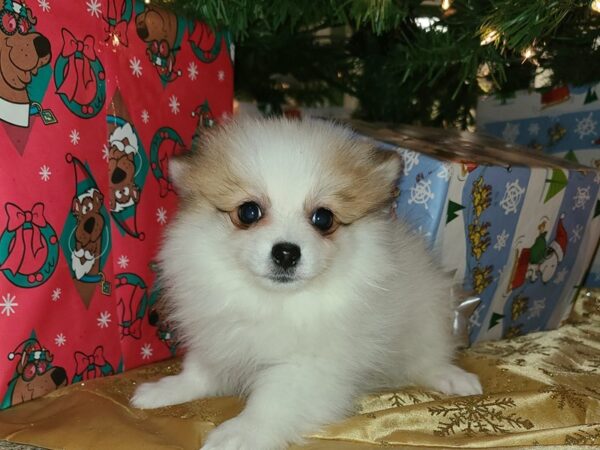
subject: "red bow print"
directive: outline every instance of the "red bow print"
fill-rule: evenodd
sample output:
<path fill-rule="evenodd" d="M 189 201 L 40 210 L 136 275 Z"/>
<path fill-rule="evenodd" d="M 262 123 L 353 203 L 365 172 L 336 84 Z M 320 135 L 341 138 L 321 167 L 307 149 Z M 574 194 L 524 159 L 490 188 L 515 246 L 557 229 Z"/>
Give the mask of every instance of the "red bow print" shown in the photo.
<path fill-rule="evenodd" d="M 98 346 L 90 356 L 82 352 L 76 351 L 74 355 L 76 362 L 76 367 L 75 369 L 76 375 L 82 376 L 84 380 L 96 378 L 102 376 L 101 368 L 106 364 L 106 361 L 103 354 L 103 347 Z"/>

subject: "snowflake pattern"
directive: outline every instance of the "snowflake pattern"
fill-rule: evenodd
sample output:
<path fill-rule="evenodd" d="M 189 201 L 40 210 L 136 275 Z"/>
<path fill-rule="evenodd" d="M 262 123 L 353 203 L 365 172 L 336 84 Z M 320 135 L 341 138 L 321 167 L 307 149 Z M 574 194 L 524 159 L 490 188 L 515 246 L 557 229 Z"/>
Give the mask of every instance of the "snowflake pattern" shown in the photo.
<path fill-rule="evenodd" d="M 128 257 L 125 255 L 121 255 L 118 259 L 117 263 L 121 269 L 126 269 L 128 266 L 129 262 L 130 262 Z"/>
<path fill-rule="evenodd" d="M 531 123 L 528 127 L 528 131 L 529 135 L 533 136 L 537 136 L 539 134 L 540 128 L 539 124 L 537 123 Z"/>
<path fill-rule="evenodd" d="M 180 104 L 177 97 L 175 95 L 171 95 L 169 98 L 169 107 L 171 110 L 172 114 L 176 115 L 179 113 L 180 109 Z"/>
<path fill-rule="evenodd" d="M 150 117 L 149 112 L 145 109 L 144 109 L 141 114 L 141 119 L 144 124 L 147 124 L 149 121 Z"/>
<path fill-rule="evenodd" d="M 584 209 L 587 203 L 590 199 L 590 186 L 582 188 L 583 187 L 577 187 L 577 192 L 573 198 L 574 204 L 572 209 Z"/>
<path fill-rule="evenodd" d="M 508 397 L 497 399 L 493 399 L 488 396 L 482 397 L 467 397 L 459 398 L 451 402 L 449 406 L 436 406 L 427 408 L 431 416 L 440 416 L 448 420 L 439 422 L 438 427 L 434 430 L 434 434 L 440 436 L 448 436 L 462 431 L 466 436 L 471 437 L 477 434 L 504 433 L 509 432 L 509 428 L 516 429 L 530 429 L 535 426 L 530 420 L 518 416 L 514 413 L 507 412 L 516 406 L 514 400 Z"/>
<path fill-rule="evenodd" d="M 221 82 L 225 80 L 225 72 L 223 70 L 219 70 L 217 73 L 217 80 Z"/>
<path fill-rule="evenodd" d="M 110 322 L 111 322 L 111 314 L 107 311 L 105 311 L 100 313 L 100 315 L 97 319 L 98 324 L 98 327 L 102 328 L 106 328 L 108 327 Z"/>
<path fill-rule="evenodd" d="M 79 143 L 80 139 L 80 134 L 78 130 L 74 129 L 72 129 L 69 135 L 69 138 L 72 145 L 76 145 Z"/>
<path fill-rule="evenodd" d="M 129 61 L 129 66 L 132 72 L 132 75 L 138 78 L 142 76 L 142 68 L 140 59 L 134 56 Z"/>
<path fill-rule="evenodd" d="M 38 0 L 38 4 L 40 8 L 43 12 L 49 12 L 51 8 L 50 4 L 49 4 L 48 0 Z"/>
<path fill-rule="evenodd" d="M 442 163 L 440 170 L 436 173 L 437 177 L 442 179 L 447 182 L 451 178 L 452 174 L 452 165 L 449 163 Z"/>
<path fill-rule="evenodd" d="M 533 300 L 533 304 L 529 306 L 528 311 L 527 319 L 529 320 L 540 317 L 541 313 L 542 313 L 546 306 L 546 298 L 540 298 L 542 299 L 537 299 Z"/>
<path fill-rule="evenodd" d="M 510 143 L 515 143 L 520 133 L 520 129 L 519 131 L 520 125 L 517 123 L 507 123 L 504 128 L 502 132 L 502 138 L 506 141 Z"/>
<path fill-rule="evenodd" d="M 500 200 L 500 205 L 504 211 L 505 215 L 507 215 L 510 213 L 516 213 L 521 200 L 524 193 L 525 193 L 525 189 L 520 186 L 518 178 L 513 182 L 508 182 L 506 185 L 506 189 L 503 197 L 501 201 Z"/>
<path fill-rule="evenodd" d="M 575 119 L 577 124 L 574 130 L 575 134 L 577 134 L 580 140 L 583 140 L 586 136 L 590 135 L 594 135 L 596 132 L 596 128 L 597 122 L 593 118 L 591 111 L 588 116 L 580 119 Z"/>
<path fill-rule="evenodd" d="M 423 205 L 426 210 L 428 210 L 428 202 L 436 196 L 431 190 L 431 180 L 420 179 L 415 185 L 410 188 L 410 197 L 408 200 L 408 204 L 419 204 Z"/>
<path fill-rule="evenodd" d="M 142 359 L 147 360 L 145 359 L 150 359 L 153 354 L 153 349 L 150 343 L 146 343 L 141 347 L 140 352 Z"/>
<path fill-rule="evenodd" d="M 583 226 L 581 224 L 577 224 L 571 231 L 571 236 L 569 240 L 571 242 L 575 243 L 581 240 L 583 230 Z"/>
<path fill-rule="evenodd" d="M 474 312 L 473 312 L 469 318 L 469 328 L 480 328 L 482 324 L 481 324 L 480 320 L 481 307 L 477 307 Z"/>
<path fill-rule="evenodd" d="M 110 155 L 110 150 L 107 144 L 104 144 L 102 150 L 102 159 L 108 162 Z"/>
<path fill-rule="evenodd" d="M 195 62 L 191 61 L 188 66 L 187 69 L 189 79 L 193 81 L 197 78 L 199 71 L 198 73 L 198 68 Z"/>
<path fill-rule="evenodd" d="M 1 314 L 5 315 L 9 318 L 11 314 L 15 314 L 15 309 L 18 305 L 18 303 L 14 301 L 16 300 L 16 296 L 10 293 L 6 293 L 8 294 L 2 295 L 2 303 L 0 303 L 1 310 Z"/>
<path fill-rule="evenodd" d="M 65 335 L 63 333 L 59 333 L 55 338 L 55 340 L 54 341 L 57 346 L 60 347 L 64 346 L 67 340 Z"/>
<path fill-rule="evenodd" d="M 100 0 L 90 0 L 86 2 L 87 10 L 90 15 L 96 18 L 99 18 L 101 14 L 101 5 L 99 1 Z"/>
<path fill-rule="evenodd" d="M 416 405 L 428 401 L 436 401 L 440 400 L 440 396 L 432 392 L 424 391 L 417 389 L 405 389 L 401 392 L 393 392 L 391 396 L 386 398 L 390 403 L 392 407 L 399 407 L 407 405 Z"/>
<path fill-rule="evenodd" d="M 57 301 L 61 298 L 62 290 L 61 288 L 55 288 L 52 292 L 51 297 L 52 301 L 56 302 Z"/>
<path fill-rule="evenodd" d="M 44 180 L 42 181 L 47 182 L 50 178 L 51 174 L 52 174 L 49 167 L 46 165 L 44 165 L 40 167 L 40 171 L 38 172 L 40 176 L 41 180 Z"/>
<path fill-rule="evenodd" d="M 577 392 L 570 388 L 564 385 L 553 385 L 544 387 L 538 392 L 551 394 L 550 398 L 557 401 L 557 405 L 559 409 L 563 409 L 567 405 L 572 408 L 578 408 L 583 411 L 586 409 L 582 397 L 586 398 L 588 394 Z"/>
<path fill-rule="evenodd" d="M 408 176 L 410 172 L 413 168 L 419 164 L 419 153 L 415 151 L 405 150 L 402 152 L 403 162 L 403 171 L 405 176 Z"/>
<path fill-rule="evenodd" d="M 555 284 L 559 284 L 563 283 L 568 273 L 568 269 L 565 267 L 564 266 L 561 270 L 556 273 L 553 282 Z"/>
<path fill-rule="evenodd" d="M 493 248 L 497 250 L 497 251 L 501 251 L 502 249 L 506 247 L 509 236 L 509 235 L 504 228 L 501 233 L 496 236 L 496 242 Z"/>
<path fill-rule="evenodd" d="M 162 225 L 166 224 L 167 220 L 167 212 L 165 208 L 161 207 L 160 207 L 156 210 L 157 222 Z"/>

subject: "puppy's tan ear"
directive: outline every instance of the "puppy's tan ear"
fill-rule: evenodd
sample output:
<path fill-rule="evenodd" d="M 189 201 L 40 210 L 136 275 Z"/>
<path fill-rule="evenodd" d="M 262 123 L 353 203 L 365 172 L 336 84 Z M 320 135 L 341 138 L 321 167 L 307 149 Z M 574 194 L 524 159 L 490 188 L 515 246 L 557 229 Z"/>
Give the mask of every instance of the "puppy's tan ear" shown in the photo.
<path fill-rule="evenodd" d="M 373 155 L 374 169 L 372 174 L 380 180 L 382 184 L 390 187 L 390 192 L 393 191 L 400 176 L 403 162 L 401 157 L 396 151 L 380 150 L 374 150 Z"/>
<path fill-rule="evenodd" d="M 191 157 L 187 154 L 170 157 L 168 163 L 169 180 L 180 195 L 186 195 L 189 191 L 189 175 L 191 163 Z"/>

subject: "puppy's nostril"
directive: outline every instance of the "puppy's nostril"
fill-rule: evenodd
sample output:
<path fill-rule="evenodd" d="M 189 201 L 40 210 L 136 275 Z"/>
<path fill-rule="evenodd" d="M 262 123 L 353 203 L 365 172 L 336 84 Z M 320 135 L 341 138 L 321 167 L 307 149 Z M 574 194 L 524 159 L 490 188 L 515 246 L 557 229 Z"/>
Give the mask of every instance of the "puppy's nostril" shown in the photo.
<path fill-rule="evenodd" d="M 113 172 L 111 178 L 111 180 L 113 184 L 117 184 L 124 180 L 126 176 L 127 175 L 125 171 L 118 167 L 116 167 Z"/>
<path fill-rule="evenodd" d="M 92 216 L 85 221 L 83 228 L 87 233 L 91 233 L 94 229 L 95 224 L 95 220 Z"/>
<path fill-rule="evenodd" d="M 51 50 L 50 41 L 44 36 L 40 35 L 35 37 L 33 42 L 38 58 L 42 58 L 50 54 Z"/>
<path fill-rule="evenodd" d="M 147 39 L 149 35 L 149 31 L 148 31 L 147 27 L 143 26 L 138 26 L 136 29 L 138 36 L 143 40 Z"/>
<path fill-rule="evenodd" d="M 278 243 L 273 246 L 271 254 L 273 262 L 284 269 L 287 269 L 291 267 L 296 265 L 301 256 L 301 250 L 299 246 L 295 244 L 287 242 Z"/>

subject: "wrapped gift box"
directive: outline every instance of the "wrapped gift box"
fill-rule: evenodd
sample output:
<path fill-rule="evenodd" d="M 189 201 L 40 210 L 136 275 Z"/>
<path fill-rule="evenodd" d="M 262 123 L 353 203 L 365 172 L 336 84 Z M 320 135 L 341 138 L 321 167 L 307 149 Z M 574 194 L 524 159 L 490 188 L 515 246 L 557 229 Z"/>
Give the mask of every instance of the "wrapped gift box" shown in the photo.
<path fill-rule="evenodd" d="M 520 335 L 528 332 L 556 328 L 568 316 L 571 305 L 591 260 L 600 235 L 599 200 L 600 173 L 595 169 L 537 154 L 531 154 L 492 138 L 480 137 L 472 134 L 410 127 L 402 127 L 392 130 L 355 122 L 356 129 L 370 139 L 375 139 L 381 148 L 400 152 L 405 163 L 398 186 L 400 194 L 396 204 L 396 215 L 410 224 L 432 244 L 443 267 L 456 273 L 456 279 L 467 290 L 480 298 L 481 303 L 470 318 L 470 341 L 476 341 Z"/>
<path fill-rule="evenodd" d="M 518 91 L 508 98 L 484 97 L 479 100 L 476 117 L 479 130 L 491 135 L 499 137 L 512 144 L 518 144 L 534 152 L 541 152 L 595 167 L 600 167 L 600 102 L 597 97 L 600 92 L 600 83 L 581 86 L 562 85 L 540 91 Z M 590 272 L 584 281 L 585 286 L 600 287 L 600 254 L 594 258 Z"/>
<path fill-rule="evenodd" d="M 227 35 L 142 2 L 119 0 L 79 2 L 29 2 L 0 0 L 2 23 L 0 30 L 0 180 L 0 392 L 0 409 L 34 398 L 60 386 L 118 372 L 171 356 L 176 351 L 174 337 L 156 305 L 161 292 L 156 285 L 153 260 L 163 229 L 173 215 L 177 200 L 168 176 L 168 158 L 189 146 L 194 134 L 232 113 L 232 47 Z"/>

